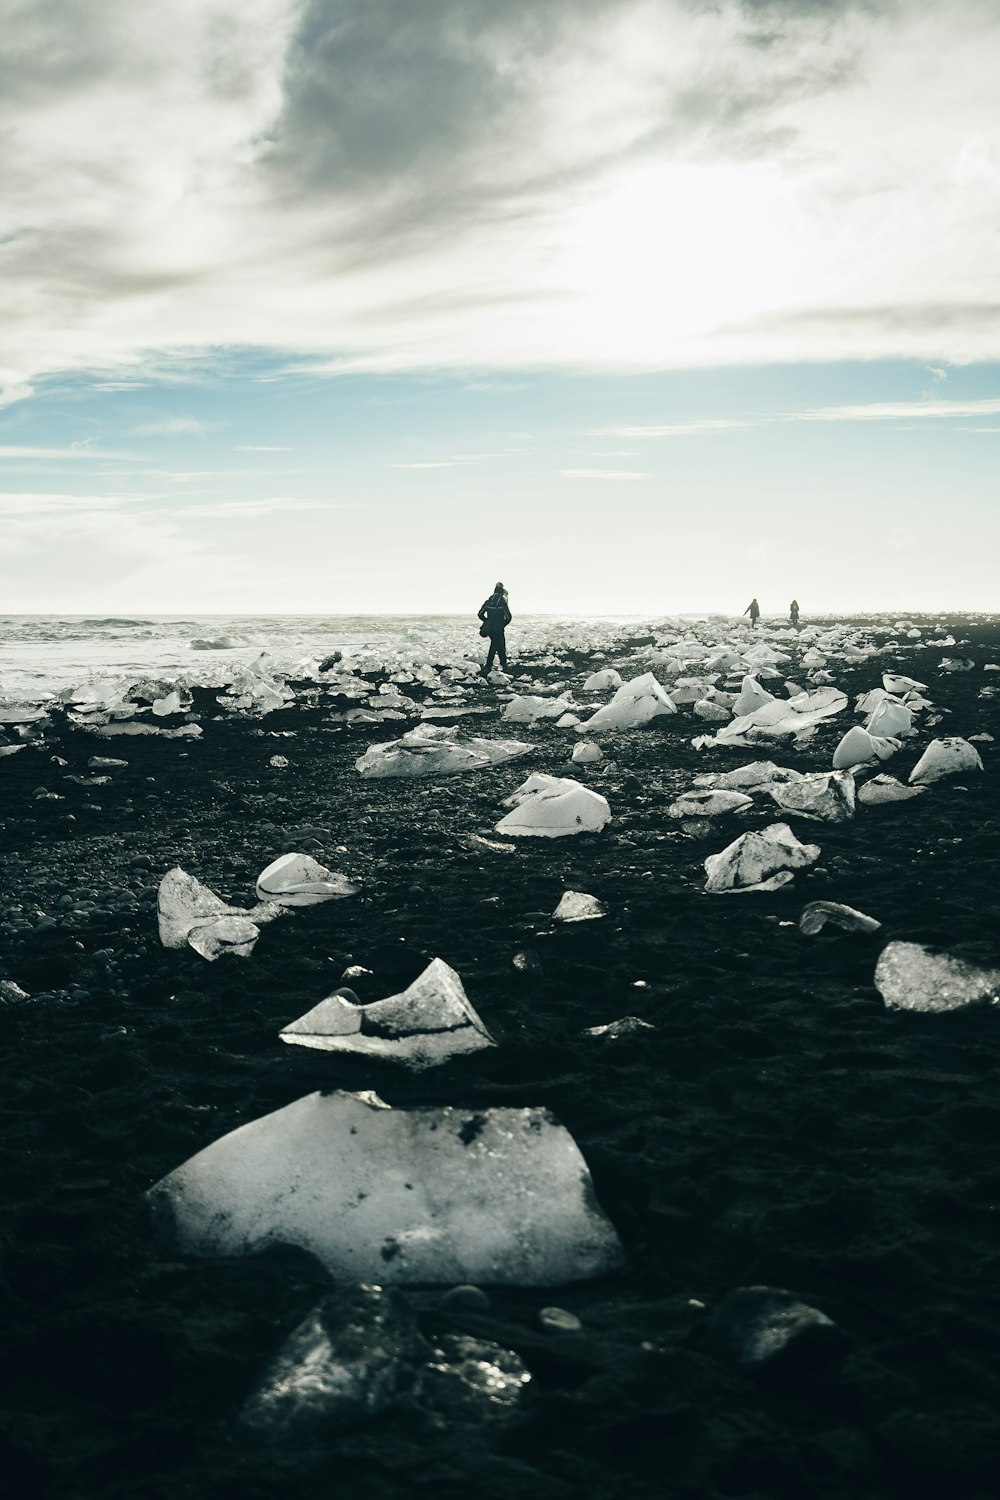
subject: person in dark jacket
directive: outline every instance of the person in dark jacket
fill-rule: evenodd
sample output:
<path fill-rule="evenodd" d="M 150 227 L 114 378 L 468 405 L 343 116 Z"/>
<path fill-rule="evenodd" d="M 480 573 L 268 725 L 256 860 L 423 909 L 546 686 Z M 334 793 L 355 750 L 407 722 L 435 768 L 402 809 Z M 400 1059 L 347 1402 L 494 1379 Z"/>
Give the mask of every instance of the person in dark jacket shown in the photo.
<path fill-rule="evenodd" d="M 797 600 L 793 599 L 790 605 L 790 622 L 793 627 L 798 628 L 799 622 L 800 607 Z"/>
<path fill-rule="evenodd" d="M 760 606 L 755 596 L 747 608 L 743 613 L 750 615 L 751 623 L 751 627 L 754 628 L 760 615 Z"/>
<path fill-rule="evenodd" d="M 508 605 L 508 595 L 502 583 L 498 582 L 489 598 L 485 600 L 478 613 L 478 617 L 483 623 L 481 634 L 487 635 L 490 641 L 490 646 L 485 665 L 481 669 L 481 674 L 486 677 L 493 667 L 494 659 L 498 657 L 502 669 L 506 669 L 507 663 L 505 632 L 506 625 L 510 623 L 512 618 Z"/>

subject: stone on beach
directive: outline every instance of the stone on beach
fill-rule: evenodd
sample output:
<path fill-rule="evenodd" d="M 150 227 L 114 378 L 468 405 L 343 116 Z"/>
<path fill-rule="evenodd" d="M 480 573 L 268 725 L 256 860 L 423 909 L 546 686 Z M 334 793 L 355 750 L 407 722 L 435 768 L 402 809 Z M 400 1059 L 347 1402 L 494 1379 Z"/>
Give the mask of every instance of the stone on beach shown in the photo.
<path fill-rule="evenodd" d="M 604 917 L 608 913 L 605 905 L 595 897 L 585 893 L 568 890 L 563 895 L 553 913 L 553 919 L 567 923 L 592 920 Z"/>
<path fill-rule="evenodd" d="M 856 931 L 872 932 L 881 929 L 882 923 L 849 906 L 835 902 L 818 900 L 809 903 L 803 908 L 799 921 L 799 929 L 805 936 L 814 936 L 821 932 L 828 923 L 849 932 Z"/>
<path fill-rule="evenodd" d="M 941 1014 L 989 999 L 995 1002 L 1000 996 L 1000 970 L 979 965 L 939 949 L 912 942 L 890 942 L 883 951 L 876 966 L 874 982 L 888 1008 Z"/>
<path fill-rule="evenodd" d="M 513 809 L 495 827 L 495 831 L 513 836 L 563 837 L 602 829 L 612 818 L 607 799 L 571 778 L 559 778 L 536 772 L 503 803 Z"/>
<path fill-rule="evenodd" d="M 457 731 L 430 724 L 422 724 L 398 740 L 371 746 L 355 763 L 357 769 L 365 778 L 408 777 L 412 778 L 475 771 L 492 764 L 501 764 L 526 754 L 532 748 L 524 742 L 513 740 L 496 740 L 465 736 Z"/>
<path fill-rule="evenodd" d="M 675 819 L 694 817 L 712 818 L 741 810 L 753 805 L 753 799 L 744 793 L 733 791 L 710 789 L 685 792 L 667 808 L 668 816 Z"/>
<path fill-rule="evenodd" d="M 786 823 L 776 823 L 762 830 L 743 834 L 718 854 L 708 856 L 704 862 L 707 878 L 705 889 L 709 893 L 734 893 L 777 890 L 792 881 L 794 871 L 815 863 L 821 852 L 818 846 L 800 843 Z"/>
<path fill-rule="evenodd" d="M 853 778 L 845 771 L 837 770 L 806 775 L 797 781 L 770 786 L 767 791 L 782 811 L 788 814 L 813 820 L 838 823 L 846 821 L 854 817 L 856 792 Z"/>
<path fill-rule="evenodd" d="M 871 761 L 888 759 L 898 751 L 899 743 L 888 738 L 877 737 L 859 726 L 853 726 L 842 738 L 834 751 L 832 763 L 835 770 L 848 770 L 856 766 L 864 765 Z"/>
<path fill-rule="evenodd" d="M 333 994 L 280 1032 L 282 1042 L 325 1051 L 349 1052 L 400 1062 L 417 1072 L 440 1064 L 453 1057 L 496 1045 L 467 997 L 458 972 L 436 957 L 404 992 L 363 1006 L 341 993 Z"/>
<path fill-rule="evenodd" d="M 358 893 L 359 888 L 340 874 L 330 871 L 306 853 L 288 853 L 279 857 L 266 867 L 257 878 L 256 891 L 259 900 L 285 906 L 307 906 L 334 899 L 349 897 Z"/>
<path fill-rule="evenodd" d="M 958 737 L 951 737 L 931 741 L 908 778 L 911 785 L 924 785 L 969 771 L 982 771 L 983 765 L 979 752 L 965 739 Z"/>
<path fill-rule="evenodd" d="M 279 1244 L 293 1244 L 314 1255 L 338 1281 L 390 1283 L 555 1285 L 603 1274 L 621 1266 L 624 1255 L 615 1230 L 597 1203 L 587 1166 L 569 1133 L 542 1109 L 389 1108 L 374 1095 L 316 1092 L 224 1135 L 157 1183 L 147 1195 L 166 1240 L 178 1251 L 203 1256 L 245 1255 Z"/>
<path fill-rule="evenodd" d="M 587 733 L 597 730 L 606 731 L 623 730 L 640 727 L 663 715 L 671 715 L 677 712 L 676 706 L 652 673 L 648 672 L 623 684 L 616 692 L 610 703 L 601 708 L 585 723 L 578 727 L 578 732 Z"/>

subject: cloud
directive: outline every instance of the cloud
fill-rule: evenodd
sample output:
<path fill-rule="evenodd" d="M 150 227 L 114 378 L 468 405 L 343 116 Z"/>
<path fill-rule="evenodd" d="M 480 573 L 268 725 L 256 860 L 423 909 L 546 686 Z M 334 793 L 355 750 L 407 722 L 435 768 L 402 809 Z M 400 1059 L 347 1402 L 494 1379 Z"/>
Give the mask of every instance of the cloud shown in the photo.
<path fill-rule="evenodd" d="M 678 436 L 708 434 L 783 423 L 831 422 L 908 422 L 920 425 L 923 421 L 1000 415 L 1000 398 L 986 398 L 966 401 L 935 398 L 917 401 L 876 402 L 835 405 L 764 414 L 751 418 L 699 418 L 676 423 L 640 425 L 622 425 L 591 429 L 591 436 L 617 437 L 635 440 L 668 438 Z"/>
<path fill-rule="evenodd" d="M 647 473 L 636 471 L 632 471 L 581 468 L 559 470 L 561 477 L 575 479 L 617 481 L 641 480 L 649 477 Z"/>
<path fill-rule="evenodd" d="M 699 418 L 681 422 L 653 425 L 619 425 L 592 429 L 592 435 L 628 439 L 661 438 L 702 434 L 735 429 L 742 429 L 756 425 L 755 421 L 749 419 Z"/>
<path fill-rule="evenodd" d="M 237 445 L 236 451 L 251 452 L 289 452 L 294 451 L 292 447 L 280 445 Z"/>
<path fill-rule="evenodd" d="M 0 460 L 13 460 L 36 459 L 50 461 L 77 461 L 85 459 L 96 460 L 106 460 L 119 459 L 126 461 L 134 459 L 135 455 L 111 451 L 92 447 L 86 441 L 63 448 L 26 445 L 0 444 Z"/>
<path fill-rule="evenodd" d="M 200 434 L 210 430 L 212 424 L 191 416 L 166 417 L 141 424 L 131 429 L 133 435 L 150 436 L 167 436 Z"/>
<path fill-rule="evenodd" d="M 982 0 L 952 0 L 947 6 L 776 0 L 504 0 L 178 0 L 152 15 L 127 1 L 15 0 L 0 42 L 0 193 L 8 226 L 0 243 L 0 296 L 6 337 L 0 401 L 21 400 L 45 374 L 88 369 L 110 387 L 131 387 L 155 374 L 196 381 L 242 346 L 312 357 L 314 371 L 457 369 L 469 375 L 534 367 L 623 370 L 807 359 L 913 357 L 939 365 L 1000 356 L 1000 311 L 992 279 L 1000 173 L 1000 144 L 992 131 L 1000 10 Z M 157 425 L 154 436 L 194 431 Z"/>

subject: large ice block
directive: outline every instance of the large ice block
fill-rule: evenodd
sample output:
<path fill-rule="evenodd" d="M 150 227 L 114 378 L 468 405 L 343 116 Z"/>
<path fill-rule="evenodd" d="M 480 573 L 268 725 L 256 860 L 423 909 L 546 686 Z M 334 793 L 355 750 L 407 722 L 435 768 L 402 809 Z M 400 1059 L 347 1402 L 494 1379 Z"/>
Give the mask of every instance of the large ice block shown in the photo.
<path fill-rule="evenodd" d="M 926 785 L 952 776 L 983 769 L 983 764 L 977 749 L 962 737 L 949 737 L 931 741 L 909 776 L 909 782 L 914 785 Z"/>
<path fill-rule="evenodd" d="M 503 804 L 513 808 L 496 826 L 496 831 L 513 836 L 561 837 L 602 829 L 611 818 L 610 806 L 604 797 L 570 778 L 558 778 L 536 772 Z"/>
<path fill-rule="evenodd" d="M 601 708 L 584 724 L 578 726 L 578 732 L 625 730 L 642 726 L 659 716 L 676 714 L 676 706 L 652 673 L 648 672 L 623 684 L 616 692 L 610 703 Z"/>
<path fill-rule="evenodd" d="M 882 952 L 876 966 L 874 982 L 888 1008 L 938 1013 L 954 1010 L 986 999 L 997 1000 L 1000 995 L 1000 970 L 979 965 L 944 951 L 916 943 L 891 941 Z"/>
<path fill-rule="evenodd" d="M 832 772 L 806 775 L 796 781 L 767 787 L 770 795 L 783 813 L 812 820 L 837 823 L 854 818 L 856 793 L 854 780 L 847 771 L 837 770 Z"/>
<path fill-rule="evenodd" d="M 373 1095 L 314 1093 L 223 1136 L 157 1183 L 147 1194 L 164 1236 L 177 1251 L 204 1256 L 243 1256 L 276 1244 L 293 1244 L 315 1255 L 337 1280 L 402 1283 L 557 1285 L 606 1273 L 621 1265 L 624 1253 L 613 1227 L 597 1203 L 588 1169 L 570 1134 L 545 1109 L 390 1108 Z"/>
<path fill-rule="evenodd" d="M 801 844 L 786 824 L 776 823 L 762 830 L 743 834 L 718 854 L 708 856 L 703 863 L 707 874 L 706 891 L 710 893 L 773 890 L 789 883 L 793 878 L 792 872 L 815 863 L 821 852 L 818 846 Z"/>

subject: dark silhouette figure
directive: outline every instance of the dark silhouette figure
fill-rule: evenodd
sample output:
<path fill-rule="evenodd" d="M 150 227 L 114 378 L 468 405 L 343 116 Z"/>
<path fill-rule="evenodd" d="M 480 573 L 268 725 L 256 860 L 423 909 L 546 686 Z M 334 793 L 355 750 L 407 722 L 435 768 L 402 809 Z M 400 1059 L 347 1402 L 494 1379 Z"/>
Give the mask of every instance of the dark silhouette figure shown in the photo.
<path fill-rule="evenodd" d="M 490 646 L 485 665 L 481 669 L 481 674 L 486 677 L 493 667 L 494 659 L 498 656 L 501 668 L 505 669 L 507 665 L 505 634 L 506 625 L 510 623 L 512 618 L 508 605 L 508 595 L 502 583 L 498 582 L 489 598 L 485 600 L 478 613 L 478 617 L 484 623 L 480 633 L 489 637 Z"/>
<path fill-rule="evenodd" d="M 798 628 L 799 622 L 799 605 L 797 600 L 793 599 L 790 605 L 790 620 L 793 627 Z"/>
<path fill-rule="evenodd" d="M 750 615 L 752 629 L 755 626 L 760 616 L 760 606 L 755 596 L 747 608 L 743 613 Z"/>

